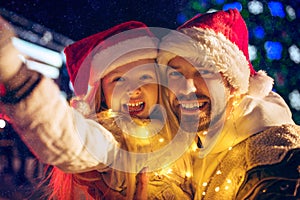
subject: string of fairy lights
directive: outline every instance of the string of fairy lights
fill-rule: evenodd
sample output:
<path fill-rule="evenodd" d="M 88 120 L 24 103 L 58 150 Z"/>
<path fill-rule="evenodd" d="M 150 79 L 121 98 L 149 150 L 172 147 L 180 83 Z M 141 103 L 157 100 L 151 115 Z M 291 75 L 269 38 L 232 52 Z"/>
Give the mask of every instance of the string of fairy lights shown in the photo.
<path fill-rule="evenodd" d="M 293 118 L 297 124 L 300 124 L 300 52 L 299 35 L 300 29 L 297 16 L 300 12 L 300 8 L 296 1 L 260 1 L 256 0 L 248 1 L 244 0 L 240 1 L 212 0 L 189 0 L 185 7 L 177 16 L 177 22 L 181 24 L 198 13 L 211 12 L 217 10 L 227 10 L 230 8 L 237 8 L 241 13 L 247 23 L 249 34 L 249 49 L 250 59 L 255 69 L 261 69 L 266 71 L 270 76 L 274 78 L 274 90 L 283 96 L 293 113 Z"/>

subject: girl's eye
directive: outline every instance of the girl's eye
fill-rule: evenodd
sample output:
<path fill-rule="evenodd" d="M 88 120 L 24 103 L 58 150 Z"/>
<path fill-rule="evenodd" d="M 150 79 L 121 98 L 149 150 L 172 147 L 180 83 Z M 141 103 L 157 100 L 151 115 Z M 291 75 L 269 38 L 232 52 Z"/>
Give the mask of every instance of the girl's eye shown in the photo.
<path fill-rule="evenodd" d="M 121 77 L 117 77 L 113 79 L 113 82 L 124 82 L 125 80 L 125 78 Z"/>

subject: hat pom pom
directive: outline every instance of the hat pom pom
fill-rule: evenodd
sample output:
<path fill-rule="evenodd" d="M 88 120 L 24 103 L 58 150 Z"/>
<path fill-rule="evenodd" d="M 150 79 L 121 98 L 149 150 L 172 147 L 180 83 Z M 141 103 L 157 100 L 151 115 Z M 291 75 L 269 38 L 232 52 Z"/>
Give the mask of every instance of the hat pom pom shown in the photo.
<path fill-rule="evenodd" d="M 268 95 L 272 90 L 274 82 L 274 80 L 266 74 L 266 72 L 262 70 L 261 70 L 254 74 L 255 75 L 250 76 L 249 85 L 249 89 L 248 94 L 255 97 L 264 97 Z"/>

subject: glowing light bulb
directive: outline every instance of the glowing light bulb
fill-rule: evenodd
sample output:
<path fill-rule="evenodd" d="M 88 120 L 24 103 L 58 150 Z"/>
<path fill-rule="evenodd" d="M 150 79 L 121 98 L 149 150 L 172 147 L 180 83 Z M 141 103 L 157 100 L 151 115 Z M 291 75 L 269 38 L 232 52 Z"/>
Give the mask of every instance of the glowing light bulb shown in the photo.
<path fill-rule="evenodd" d="M 226 180 L 227 183 L 231 183 L 232 181 L 229 179 Z"/>
<path fill-rule="evenodd" d="M 207 133 L 209 132 L 205 131 L 201 134 L 206 135 L 207 135 Z"/>
<path fill-rule="evenodd" d="M 191 150 L 195 152 L 198 148 L 196 143 L 193 143 L 191 147 Z"/>
<path fill-rule="evenodd" d="M 172 173 L 172 169 L 170 168 L 166 170 L 168 171 L 165 173 L 170 174 Z"/>
<path fill-rule="evenodd" d="M 238 101 L 234 101 L 233 104 L 233 106 L 237 106 L 238 105 Z"/>
<path fill-rule="evenodd" d="M 6 124 L 5 120 L 1 119 L 0 120 L 0 128 L 3 128 L 1 129 L 5 128 Z"/>
<path fill-rule="evenodd" d="M 228 190 L 229 188 L 229 186 L 225 186 L 225 190 Z"/>
<path fill-rule="evenodd" d="M 229 151 L 232 150 L 232 146 L 231 145 L 228 149 Z"/>
<path fill-rule="evenodd" d="M 192 176 L 190 172 L 186 172 L 185 176 L 188 178 L 190 178 Z"/>
<path fill-rule="evenodd" d="M 202 195 L 205 196 L 206 194 L 206 192 L 202 192 Z"/>
<path fill-rule="evenodd" d="M 202 186 L 206 187 L 208 184 L 207 182 L 203 182 Z"/>
<path fill-rule="evenodd" d="M 108 109 L 107 112 L 107 117 L 113 117 L 113 113 L 112 109 Z"/>
<path fill-rule="evenodd" d="M 159 141 L 160 143 L 164 142 L 164 138 L 160 138 Z"/>
<path fill-rule="evenodd" d="M 219 170 L 215 173 L 218 175 L 222 174 L 223 173 Z"/>
<path fill-rule="evenodd" d="M 219 192 L 220 191 L 220 187 L 216 187 L 215 190 L 215 192 Z"/>

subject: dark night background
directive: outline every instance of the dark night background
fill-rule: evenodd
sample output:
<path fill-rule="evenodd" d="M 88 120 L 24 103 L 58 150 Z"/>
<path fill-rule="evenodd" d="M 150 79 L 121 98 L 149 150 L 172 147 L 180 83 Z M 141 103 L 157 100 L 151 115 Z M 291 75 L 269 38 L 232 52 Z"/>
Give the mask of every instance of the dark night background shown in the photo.
<path fill-rule="evenodd" d="M 169 28 L 174 28 L 178 26 L 176 19 L 178 13 L 183 10 L 188 1 L 186 0 L 140 0 L 117 1 L 101 0 L 83 0 L 79 1 L 73 0 L 53 1 L 31 0 L 6 1 L 2 0 L 0 6 L 16 13 L 30 20 L 43 25 L 54 30 L 59 33 L 63 34 L 72 39 L 77 40 L 103 30 L 111 27 L 119 23 L 131 20 L 138 20 L 143 22 L 150 26 Z"/>

